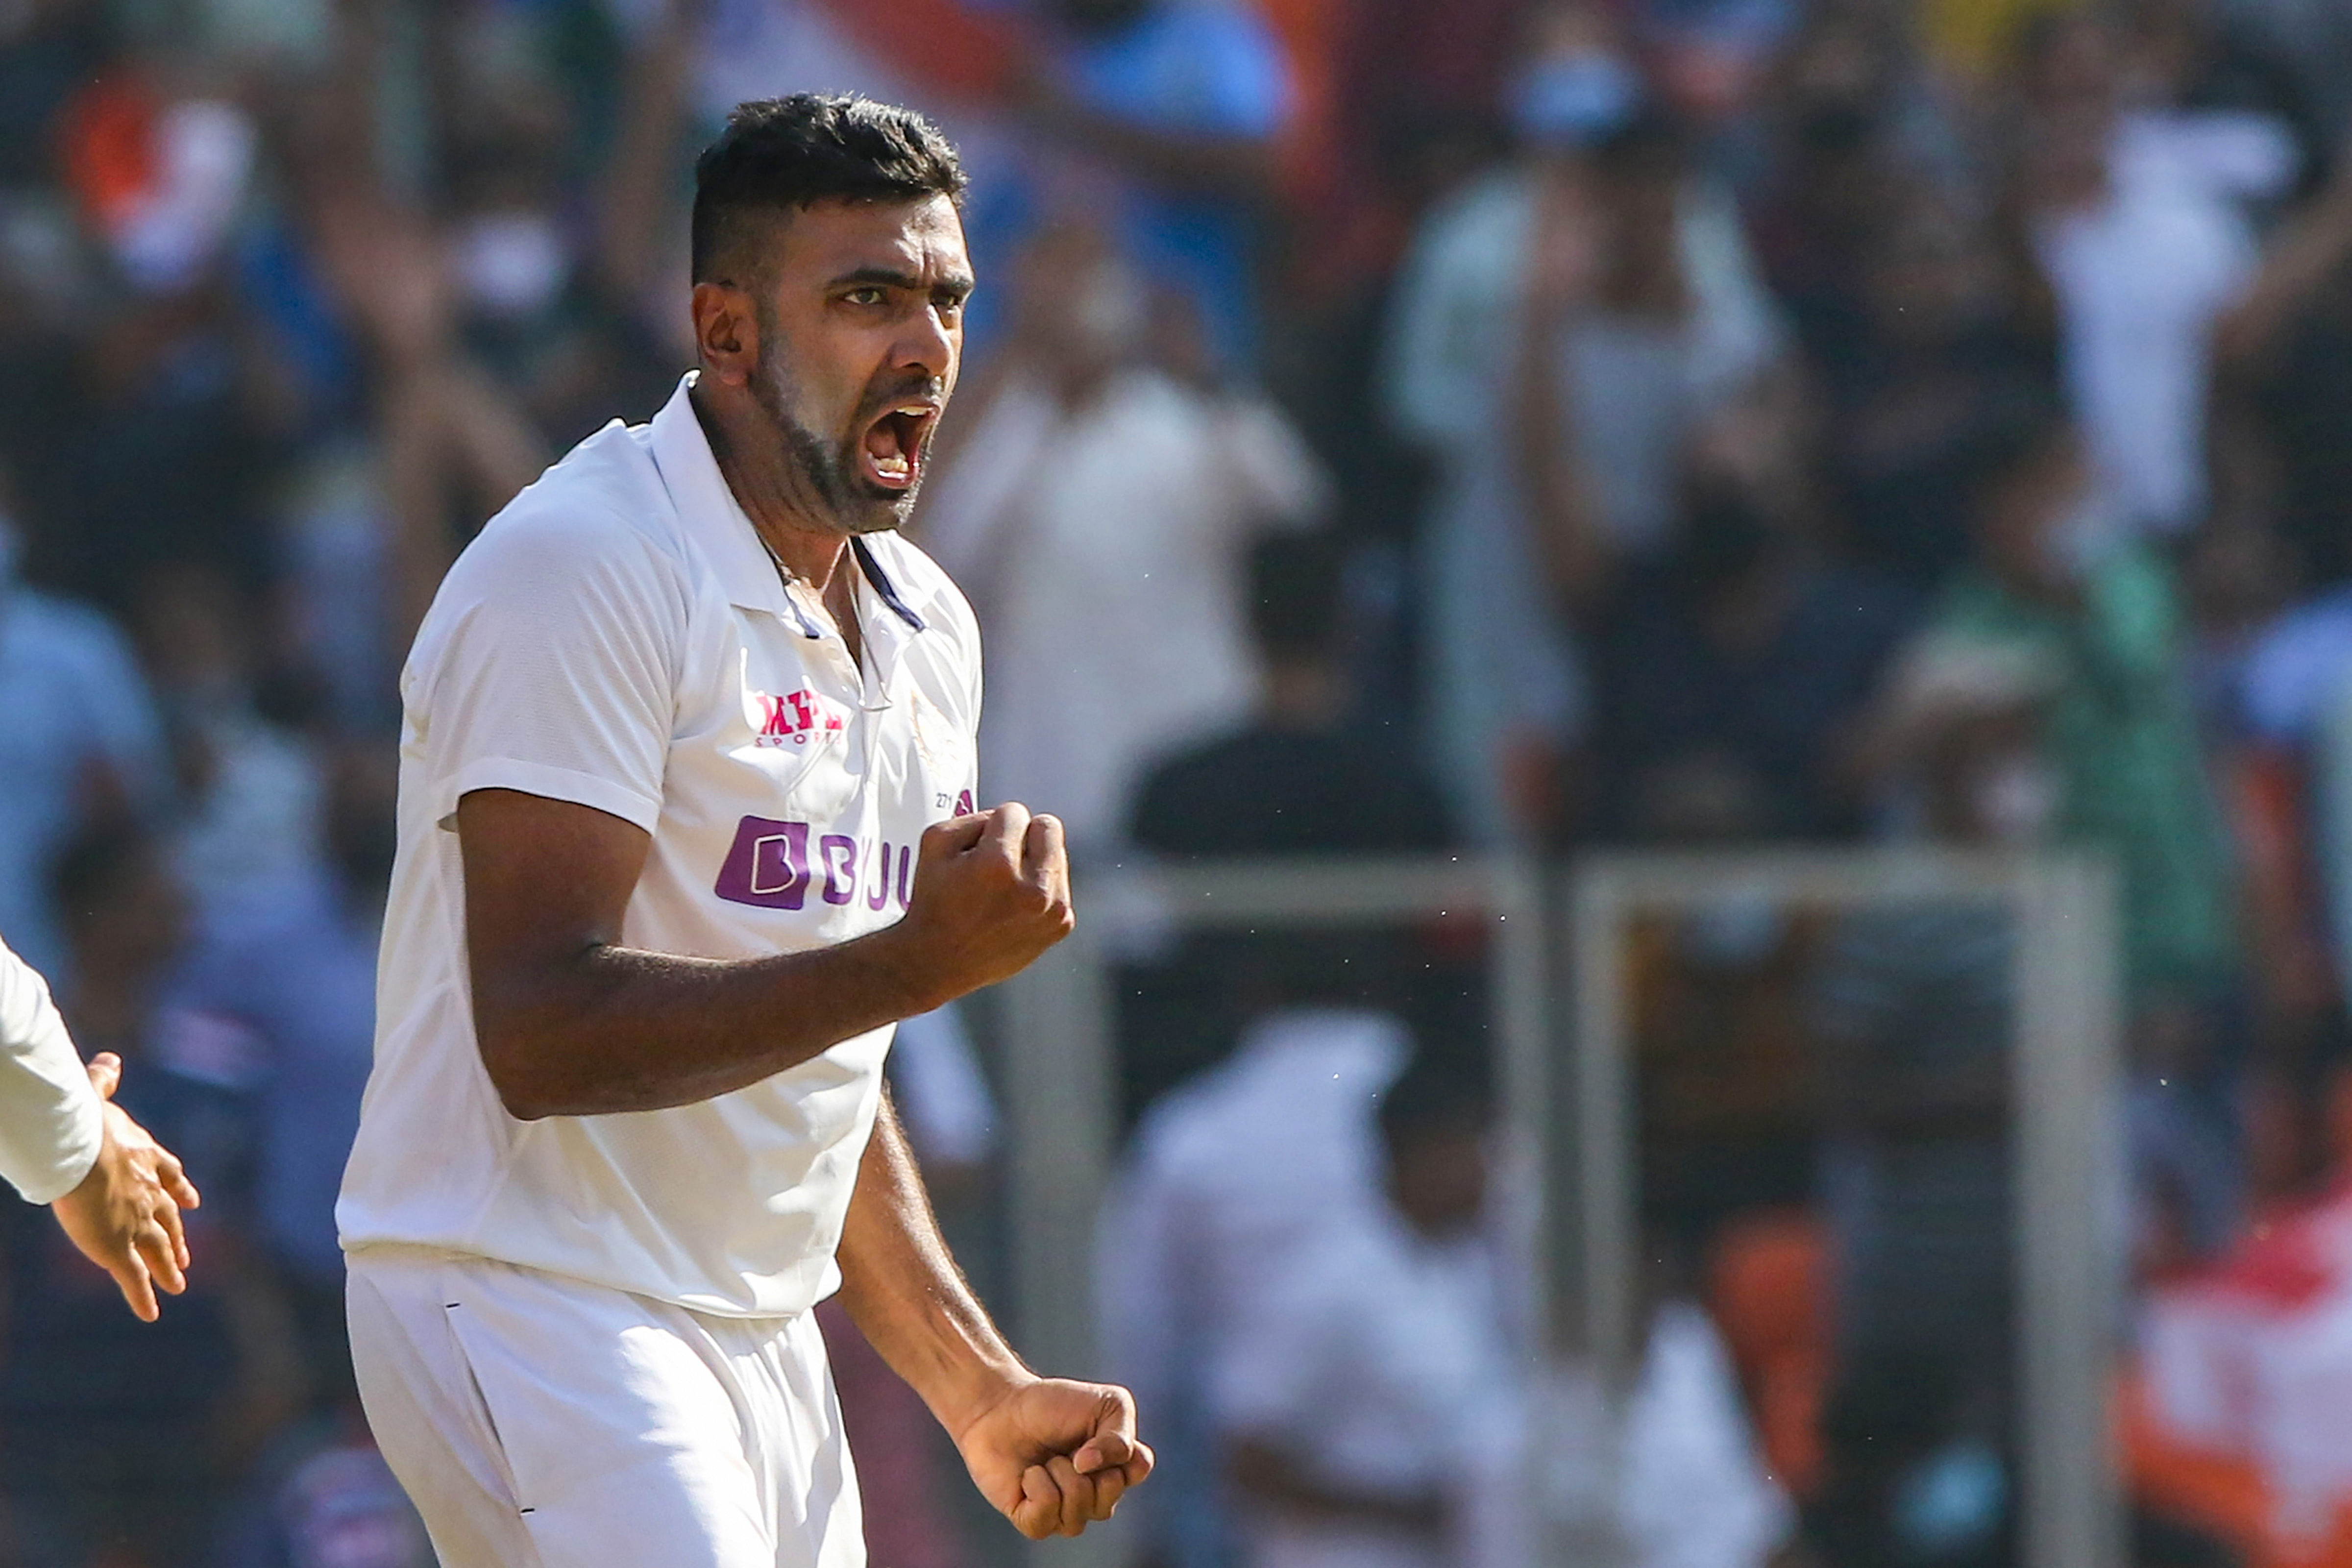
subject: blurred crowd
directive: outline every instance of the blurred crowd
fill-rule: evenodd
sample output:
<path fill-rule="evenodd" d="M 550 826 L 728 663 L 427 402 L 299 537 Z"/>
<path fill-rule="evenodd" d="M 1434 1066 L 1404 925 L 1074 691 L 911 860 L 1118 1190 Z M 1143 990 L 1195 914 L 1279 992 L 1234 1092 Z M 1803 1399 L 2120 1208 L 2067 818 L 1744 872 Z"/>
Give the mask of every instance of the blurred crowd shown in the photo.
<path fill-rule="evenodd" d="M 583 435 L 654 411 L 691 359 L 683 300 L 690 156 L 739 99 L 854 89 L 928 110 L 962 147 L 977 270 L 965 379 L 912 530 L 974 599 L 989 640 L 988 793 L 1061 814 L 1081 866 L 1247 855 L 1896 841 L 2099 849 L 2120 871 L 2135 1344 L 2123 1423 L 2142 1568 L 2352 1563 L 2352 8 L 2301 0 L 0 0 L 0 932 L 52 978 L 79 1044 L 129 1062 L 122 1098 L 204 1186 L 195 1289 L 145 1331 L 28 1209 L 0 1217 L 0 1562 L 42 1568 L 397 1568 L 426 1558 L 352 1401 L 331 1205 L 367 1069 L 404 650 L 444 568 L 488 515 Z M 2017 1497 L 2007 1418 L 2006 931 L 1977 913 L 1920 910 L 1854 923 L 1741 915 L 1637 935 L 1648 1343 L 1605 1508 L 1623 1551 L 1656 1568 L 2015 1562 Z M 1102 1272 L 1169 1460 L 1139 1548 L 1167 1567 L 1526 1563 L 1507 1476 L 1531 1333 L 1512 1161 L 1497 1146 L 1462 933 L 1180 954 L 1141 993 L 1122 1070 L 1133 1137 Z M 840 1347 L 885 1568 L 980 1562 L 901 1394 Z M 961 1023 L 910 1027 L 900 1094 L 942 1173 L 985 1173 L 989 1089 Z"/>

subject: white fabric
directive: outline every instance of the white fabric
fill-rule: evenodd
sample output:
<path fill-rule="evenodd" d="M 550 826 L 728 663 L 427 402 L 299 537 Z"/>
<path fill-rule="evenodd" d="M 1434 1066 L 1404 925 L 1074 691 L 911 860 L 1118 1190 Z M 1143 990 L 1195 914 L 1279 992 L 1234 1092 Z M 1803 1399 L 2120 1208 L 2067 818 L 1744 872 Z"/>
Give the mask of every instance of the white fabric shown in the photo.
<path fill-rule="evenodd" d="M 759 1317 L 801 1313 L 838 1284 L 833 1256 L 878 1099 L 888 1027 L 857 1037 L 760 1084 L 698 1104 L 644 1113 L 519 1121 L 506 1112 L 482 1066 L 471 1023 L 455 807 L 464 793 L 496 786 L 574 802 L 622 817 L 652 835 L 647 863 L 625 912 L 623 942 L 656 952 L 732 960 L 834 944 L 887 924 L 903 911 L 919 835 L 971 803 L 980 687 L 976 630 L 961 595 L 919 550 L 890 535 L 865 542 L 922 630 L 893 610 L 873 581 L 859 584 L 863 670 L 803 585 L 787 591 L 719 474 L 683 385 L 648 427 L 610 426 L 583 443 L 489 523 L 445 579 L 404 672 L 398 849 L 381 963 L 376 1059 L 337 1215 L 346 1250 L 407 1243 L 500 1259 L 717 1314 Z"/>
<path fill-rule="evenodd" d="M 0 942 L 0 1173 L 31 1204 L 48 1204 L 68 1194 L 89 1173 L 102 1143 L 104 1110 L 41 975 Z"/>
<path fill-rule="evenodd" d="M 1404 1064 L 1409 1046 L 1401 1025 L 1382 1014 L 1313 1011 L 1276 1015 L 1254 1025 L 1228 1061 L 1167 1096 L 1143 1118 L 1129 1169 L 1105 1208 L 1100 1240 L 1101 1314 L 1113 1369 L 1146 1409 L 1158 1407 L 1179 1382 L 1197 1375 L 1197 1352 L 1220 1342 L 1244 1305 L 1307 1239 L 1380 1201 L 1373 1106 Z"/>
<path fill-rule="evenodd" d="M 1619 1506 L 1625 1537 L 1633 1545 L 1634 1568 L 1762 1568 L 1795 1523 L 1791 1503 L 1768 1476 L 1750 1432 L 1731 1361 L 1710 1319 L 1687 1302 L 1668 1302 L 1654 1317 L 1642 1370 L 1628 1407 Z"/>
<path fill-rule="evenodd" d="M 818 1326 L 810 1313 L 789 1319 L 722 1318 L 478 1258 L 382 1248 L 352 1258 L 347 1290 L 355 1368 L 369 1422 L 385 1458 L 422 1514 L 444 1568 L 864 1568 L 856 1483 Z"/>
<path fill-rule="evenodd" d="M 1066 410 L 1027 382 L 1004 386 L 935 480 L 920 519 L 921 537 L 971 593 L 987 627 L 1000 689 L 982 730 L 983 756 L 994 789 L 1062 817 L 1076 850 L 1099 853 L 1123 837 L 1131 789 L 1144 766 L 1188 741 L 1239 721 L 1255 700 L 1258 670 L 1243 615 L 1246 547 L 1263 528 L 1311 521 L 1326 496 L 1319 468 L 1297 435 L 1268 408 L 1207 399 L 1153 370 L 1118 375 L 1085 408 Z"/>
<path fill-rule="evenodd" d="M 2169 534 L 2200 521 L 2206 495 L 2204 427 L 2212 325 L 2242 292 L 2259 262 L 2255 242 L 2226 177 L 2149 127 L 2127 123 L 2116 138 L 2105 199 L 2085 208 L 2040 222 L 2033 241 L 2059 305 L 2062 370 L 2074 410 L 2122 509 L 2132 521 Z"/>
<path fill-rule="evenodd" d="M 1491 1455 L 1485 1435 L 1516 1428 L 1522 1372 L 1510 1352 L 1491 1256 L 1477 1240 L 1433 1246 L 1383 1206 L 1338 1218 L 1324 1234 L 1281 1260 L 1212 1351 L 1210 1405 L 1215 1426 L 1227 1440 L 1254 1438 L 1278 1448 L 1318 1479 L 1353 1493 L 1399 1498 L 1444 1497 L 1460 1519 Z M 1461 1561 L 1460 1543 L 1372 1523 L 1300 1516 L 1259 1505 L 1243 1510 L 1251 1568 L 1417 1568 Z"/>

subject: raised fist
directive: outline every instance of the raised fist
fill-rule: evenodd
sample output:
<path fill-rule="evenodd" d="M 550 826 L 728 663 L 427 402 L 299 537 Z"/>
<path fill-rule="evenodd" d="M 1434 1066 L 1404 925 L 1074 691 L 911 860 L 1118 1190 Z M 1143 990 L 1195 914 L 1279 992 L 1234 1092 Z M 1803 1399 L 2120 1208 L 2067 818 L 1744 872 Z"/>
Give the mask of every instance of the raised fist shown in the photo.
<path fill-rule="evenodd" d="M 1052 815 L 1034 815 L 1016 802 L 951 819 L 927 829 L 919 847 L 917 869 L 908 912 L 894 931 L 894 939 L 907 945 L 924 989 L 937 992 L 937 1005 L 1012 976 L 1068 934 L 1075 925 L 1063 824 Z"/>

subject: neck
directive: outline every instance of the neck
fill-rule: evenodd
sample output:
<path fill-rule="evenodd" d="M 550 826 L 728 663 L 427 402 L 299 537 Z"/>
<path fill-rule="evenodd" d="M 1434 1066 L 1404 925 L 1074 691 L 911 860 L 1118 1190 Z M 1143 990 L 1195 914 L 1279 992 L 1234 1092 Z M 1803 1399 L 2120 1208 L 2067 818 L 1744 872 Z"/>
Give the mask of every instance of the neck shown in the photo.
<path fill-rule="evenodd" d="M 748 393 L 731 394 L 698 379 L 688 396 L 727 486 L 767 546 L 793 575 L 811 584 L 821 595 L 828 594 L 848 552 L 848 533 L 824 521 L 824 509 Z"/>

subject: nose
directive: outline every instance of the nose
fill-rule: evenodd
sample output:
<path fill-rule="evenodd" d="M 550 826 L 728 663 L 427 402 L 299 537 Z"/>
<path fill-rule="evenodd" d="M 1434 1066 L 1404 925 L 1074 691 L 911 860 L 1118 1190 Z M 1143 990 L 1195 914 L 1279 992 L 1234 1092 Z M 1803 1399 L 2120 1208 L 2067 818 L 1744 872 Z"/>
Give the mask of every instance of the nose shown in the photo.
<path fill-rule="evenodd" d="M 937 302 L 925 301 L 908 314 L 893 353 L 894 368 L 902 372 L 918 372 L 933 381 L 945 382 L 950 379 L 960 354 L 961 329 L 949 324 Z"/>

